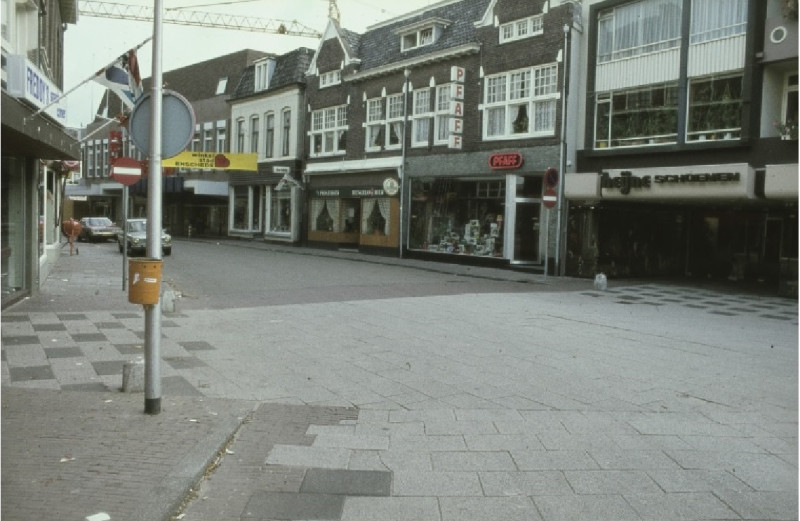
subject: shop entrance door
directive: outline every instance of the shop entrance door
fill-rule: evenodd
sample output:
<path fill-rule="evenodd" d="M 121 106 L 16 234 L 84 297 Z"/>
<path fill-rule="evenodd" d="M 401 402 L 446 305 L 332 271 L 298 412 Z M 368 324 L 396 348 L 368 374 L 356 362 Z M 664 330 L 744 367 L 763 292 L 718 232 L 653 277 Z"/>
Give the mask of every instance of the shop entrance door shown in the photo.
<path fill-rule="evenodd" d="M 539 243 L 541 205 L 538 199 L 517 198 L 515 208 L 514 250 L 513 257 L 511 261 L 512 264 L 534 264 L 541 263 Z"/>

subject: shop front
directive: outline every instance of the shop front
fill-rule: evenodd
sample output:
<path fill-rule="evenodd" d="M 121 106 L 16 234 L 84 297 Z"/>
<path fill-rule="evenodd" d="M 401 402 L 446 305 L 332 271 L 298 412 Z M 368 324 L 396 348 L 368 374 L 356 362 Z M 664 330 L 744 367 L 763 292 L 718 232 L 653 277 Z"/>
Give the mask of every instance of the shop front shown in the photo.
<path fill-rule="evenodd" d="M 400 187 L 398 171 L 401 163 L 398 157 L 358 161 L 344 161 L 336 163 L 312 163 L 307 165 L 305 173 L 307 192 L 307 241 L 310 246 L 329 248 L 342 248 L 396 256 L 400 242 Z"/>
<path fill-rule="evenodd" d="M 788 242 L 787 226 L 775 224 L 783 210 L 764 197 L 761 176 L 747 163 L 622 169 L 607 170 L 600 173 L 584 173 L 566 174 L 565 194 L 569 207 L 566 237 L 566 275 L 589 277 L 601 272 L 610 277 L 696 277 L 705 280 L 736 281 L 756 281 L 777 286 L 781 255 L 796 255 L 796 239 Z"/>
<path fill-rule="evenodd" d="M 297 165 L 259 165 L 259 172 L 232 172 L 229 181 L 229 194 L 228 235 L 236 237 L 259 238 L 270 241 L 295 243 L 300 240 L 303 202 L 303 187 L 295 176 Z"/>
<path fill-rule="evenodd" d="M 408 170 L 409 182 L 408 251 L 415 256 L 434 260 L 453 261 L 481 264 L 507 264 L 523 266 L 543 266 L 548 250 L 547 244 L 555 240 L 556 216 L 545 207 L 542 200 L 544 172 L 551 166 L 547 161 L 548 157 L 557 159 L 558 155 L 546 154 L 547 151 L 531 149 L 522 151 L 474 153 L 442 158 L 412 159 Z"/>

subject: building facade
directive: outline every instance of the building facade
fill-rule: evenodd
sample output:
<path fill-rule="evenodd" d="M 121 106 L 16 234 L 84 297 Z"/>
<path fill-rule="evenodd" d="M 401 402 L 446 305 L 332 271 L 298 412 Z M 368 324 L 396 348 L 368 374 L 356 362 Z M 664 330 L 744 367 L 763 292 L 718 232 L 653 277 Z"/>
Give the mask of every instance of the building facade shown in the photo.
<path fill-rule="evenodd" d="M 3 308 L 38 289 L 61 251 L 60 224 L 63 217 L 63 186 L 80 154 L 79 143 L 65 128 L 67 115 L 65 104 L 60 102 L 63 86 L 63 31 L 77 20 L 77 4 L 74 0 L 21 2 L 2 0 L 0 18 L 2 25 L 2 122 L 2 185 L 0 207 L 2 269 L 0 275 Z"/>
<path fill-rule="evenodd" d="M 316 246 L 354 248 L 365 251 L 474 263 L 544 265 L 554 253 L 556 219 L 542 203 L 546 171 L 558 172 L 564 159 L 562 115 L 570 72 L 566 69 L 565 26 L 571 27 L 578 7 L 573 1 L 455 0 L 445 1 L 371 27 L 359 36 L 330 22 L 310 68 L 308 80 L 308 161 L 304 173 L 308 195 L 308 243 Z"/>
<path fill-rule="evenodd" d="M 611 277 L 679 276 L 707 280 L 750 281 L 770 285 L 783 294 L 797 294 L 797 204 L 798 188 L 797 139 L 797 2 L 744 0 L 610 0 L 584 3 L 585 37 L 581 43 L 587 66 L 580 90 L 581 115 L 576 170 L 566 176 L 565 191 L 569 214 L 565 232 L 565 273 L 585 277 L 602 271 Z"/>
<path fill-rule="evenodd" d="M 313 54 L 311 49 L 301 48 L 283 55 L 263 57 L 247 68 L 231 100 L 231 119 L 234 133 L 232 147 L 234 153 L 257 153 L 258 168 L 257 172 L 231 171 L 229 176 L 228 221 L 228 235 L 297 244 L 301 241 L 304 218 L 304 197 L 300 181 L 304 156 L 305 88 L 305 76 Z"/>
<path fill-rule="evenodd" d="M 195 131 L 187 150 L 207 152 L 230 152 L 230 139 L 231 127 L 229 99 L 233 94 L 245 70 L 255 61 L 264 57 L 267 53 L 251 50 L 243 50 L 163 73 L 164 89 L 179 93 L 191 104 L 195 117 Z M 68 186 L 68 195 L 81 201 L 74 203 L 75 218 L 91 215 L 103 215 L 119 222 L 123 218 L 122 185 L 111 178 L 110 158 L 118 155 L 143 160 L 147 159 L 136 148 L 125 125 L 114 119 L 125 112 L 120 100 L 109 92 L 101 104 L 98 112 L 108 117 L 100 117 L 86 129 L 86 136 L 82 142 L 83 174 L 79 184 Z M 163 209 L 163 224 L 173 235 L 182 236 L 194 235 L 225 236 L 228 230 L 228 177 L 226 171 L 211 169 L 167 169 L 162 179 Z M 129 217 L 146 217 L 147 178 L 130 187 Z M 150 78 L 143 80 L 144 93 L 150 92 Z"/>

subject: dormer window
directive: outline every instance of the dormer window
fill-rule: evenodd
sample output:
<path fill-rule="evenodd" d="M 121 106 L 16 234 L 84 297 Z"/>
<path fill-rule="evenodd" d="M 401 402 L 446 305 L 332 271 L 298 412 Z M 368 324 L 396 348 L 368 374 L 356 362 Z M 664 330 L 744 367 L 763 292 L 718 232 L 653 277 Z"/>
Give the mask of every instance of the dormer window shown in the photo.
<path fill-rule="evenodd" d="M 403 36 L 402 41 L 402 50 L 405 51 L 419 47 L 432 44 L 434 40 L 434 30 L 432 26 Z"/>
<path fill-rule="evenodd" d="M 215 93 L 217 95 L 224 94 L 226 90 L 228 79 L 228 77 L 222 77 L 220 78 L 219 78 L 217 87 Z"/>
<path fill-rule="evenodd" d="M 254 91 L 257 92 L 268 89 L 275 67 L 275 59 L 271 57 L 254 62 Z"/>
<path fill-rule="evenodd" d="M 401 51 L 407 51 L 428 45 L 434 44 L 439 38 L 444 30 L 450 23 L 448 20 L 436 18 L 421 21 L 395 30 L 395 34 L 399 35 L 401 39 Z"/>
<path fill-rule="evenodd" d="M 341 70 L 335 70 L 329 72 L 323 73 L 319 75 L 319 87 L 323 88 L 335 85 L 341 84 Z"/>
<path fill-rule="evenodd" d="M 504 43 L 523 39 L 543 34 L 543 14 L 534 16 L 514 21 L 500 25 L 500 43 Z"/>

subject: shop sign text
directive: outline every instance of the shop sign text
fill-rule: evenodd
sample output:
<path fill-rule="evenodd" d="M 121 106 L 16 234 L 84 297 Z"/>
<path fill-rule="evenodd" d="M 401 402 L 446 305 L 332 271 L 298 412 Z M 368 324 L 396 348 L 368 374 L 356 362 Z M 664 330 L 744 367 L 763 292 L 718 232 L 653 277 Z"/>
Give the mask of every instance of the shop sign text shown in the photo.
<path fill-rule="evenodd" d="M 518 169 L 522 167 L 523 163 L 523 156 L 518 152 L 512 152 L 508 153 L 496 153 L 489 156 L 488 162 L 491 169 Z"/>
<path fill-rule="evenodd" d="M 621 194 L 626 195 L 634 188 L 651 188 L 654 184 L 661 185 L 666 185 L 700 183 L 711 183 L 740 181 L 742 175 L 738 172 L 698 173 L 672 174 L 635 176 L 631 171 L 621 171 L 619 177 L 612 178 L 607 171 L 601 174 L 601 189 L 619 189 Z"/>
<path fill-rule="evenodd" d="M 449 127 L 448 148 L 455 149 L 462 149 L 462 143 L 463 124 L 464 108 L 464 83 L 466 70 L 463 67 L 451 66 L 451 80 L 453 83 L 451 86 L 451 93 Z"/>

